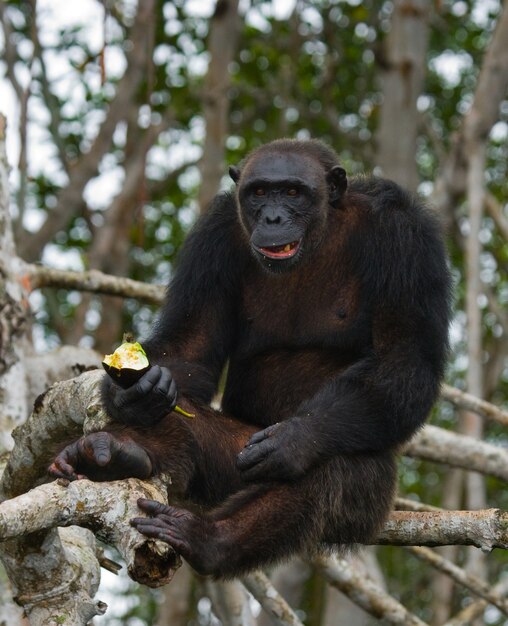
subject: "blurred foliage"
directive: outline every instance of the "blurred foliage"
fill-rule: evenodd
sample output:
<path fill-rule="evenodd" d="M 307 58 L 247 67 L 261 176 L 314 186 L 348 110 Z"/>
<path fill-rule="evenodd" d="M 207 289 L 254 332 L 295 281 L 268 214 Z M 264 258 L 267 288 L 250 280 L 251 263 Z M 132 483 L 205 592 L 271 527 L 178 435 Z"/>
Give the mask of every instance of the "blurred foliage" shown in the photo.
<path fill-rule="evenodd" d="M 381 99 L 379 71 L 383 64 L 383 43 L 389 28 L 392 2 L 381 0 L 301 0 L 291 15 L 278 16 L 269 0 L 252 0 L 244 11 L 236 60 L 230 65 L 230 133 L 226 139 L 227 163 L 236 164 L 254 147 L 281 136 L 320 137 L 337 149 L 349 173 L 375 170 L 375 144 Z M 169 114 L 171 122 L 147 153 L 146 179 L 129 233 L 129 277 L 150 282 L 166 282 L 172 271 L 175 256 L 197 213 L 195 197 L 199 186 L 198 164 L 205 132 L 202 108 L 203 84 L 208 62 L 207 35 L 212 6 L 179 0 L 157 2 L 153 61 L 147 69 L 146 80 L 136 94 L 140 135 Z M 53 102 L 59 114 L 58 136 L 69 168 L 87 151 L 114 97 L 115 87 L 123 73 L 135 3 L 129 0 L 89 1 L 90 18 L 56 27 L 50 3 L 39 1 L 37 20 Z M 424 120 L 416 149 L 422 193 L 429 195 L 440 166 L 440 151 L 446 151 L 471 100 L 479 68 L 499 11 L 499 2 L 478 0 L 443 0 L 432 4 L 427 77 L 418 106 Z M 45 214 L 54 208 L 59 191 L 67 184 L 67 175 L 52 135 L 41 60 L 33 59 L 32 2 L 10 0 L 7 4 L 18 56 L 16 69 L 20 81 L 26 86 L 30 75 L 29 131 L 34 139 L 28 145 L 27 193 L 20 204 L 23 175 L 17 177 L 14 201 L 18 220 L 28 230 L 36 230 Z M 98 175 L 88 184 L 83 205 L 46 248 L 45 259 L 76 269 L 88 267 L 91 241 L 104 224 L 113 189 L 119 189 L 129 141 L 126 124 L 119 124 L 110 151 L 101 161 Z M 390 591 L 424 619 L 429 619 L 431 570 L 398 548 L 380 548 L 379 552 Z M 450 236 L 449 248 L 457 287 L 453 355 L 449 371 L 449 382 L 460 386 L 465 372 L 463 249 L 462 235 L 468 231 L 466 209 L 459 201 Z M 59 328 L 72 326 L 82 295 L 59 290 L 36 295 L 38 336 L 45 346 L 60 342 Z M 482 278 L 504 308 L 508 300 L 508 242 L 502 238 L 489 217 L 485 217 L 482 238 L 484 249 Z M 400 494 L 439 506 L 447 468 L 405 458 L 401 462 Z M 508 171 L 508 102 L 504 103 L 488 147 L 488 187 L 493 196 L 506 204 Z M 124 305 L 122 326 L 142 335 L 152 320 L 153 310 L 129 299 Z M 482 301 L 485 323 L 485 346 L 495 346 L 503 332 L 498 319 Z M 508 509 L 508 494 L 496 479 L 487 480 L 489 504 Z M 456 427 L 456 412 L 444 402 L 435 412 L 431 421 L 446 428 Z M 93 344 L 94 331 L 100 323 L 100 300 L 96 300 L 89 312 L 84 342 Z M 492 581 L 506 568 L 506 556 L 498 552 L 489 559 Z M 508 374 L 506 367 L 494 393 L 497 402 L 507 402 Z M 508 437 L 500 426 L 488 426 L 487 439 L 506 446 Z M 98 45 L 90 30 L 106 29 L 106 45 Z M 123 623 L 151 623 L 153 616 L 137 613 L 138 620 Z M 322 598 L 319 587 L 308 592 Z M 504 623 L 495 617 L 491 624 Z"/>

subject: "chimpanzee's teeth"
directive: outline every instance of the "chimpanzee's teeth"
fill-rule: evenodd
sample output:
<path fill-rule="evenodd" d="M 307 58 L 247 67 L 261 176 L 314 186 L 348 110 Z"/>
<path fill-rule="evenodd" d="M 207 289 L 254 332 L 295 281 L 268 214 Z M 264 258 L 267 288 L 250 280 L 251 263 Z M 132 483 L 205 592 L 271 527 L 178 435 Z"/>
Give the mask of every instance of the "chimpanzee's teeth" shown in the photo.
<path fill-rule="evenodd" d="M 299 245 L 299 240 L 280 245 L 275 245 L 263 247 L 259 247 L 258 250 L 266 257 L 283 259 L 287 259 L 295 255 L 298 249 Z"/>

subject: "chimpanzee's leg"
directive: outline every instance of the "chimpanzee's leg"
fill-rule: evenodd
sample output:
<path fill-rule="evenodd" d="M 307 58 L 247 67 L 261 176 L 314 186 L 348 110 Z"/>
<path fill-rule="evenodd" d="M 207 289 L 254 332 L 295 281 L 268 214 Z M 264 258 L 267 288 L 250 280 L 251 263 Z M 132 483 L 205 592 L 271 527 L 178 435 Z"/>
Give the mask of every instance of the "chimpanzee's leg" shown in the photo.
<path fill-rule="evenodd" d="M 345 545 L 366 542 L 375 537 L 391 507 L 396 475 L 393 452 L 364 455 L 346 455 L 334 458 L 313 469 L 301 479 L 291 482 L 244 483 L 236 466 L 236 457 L 256 429 L 208 409 L 187 404 L 182 407 L 196 416 L 191 419 L 172 413 L 158 424 L 144 431 L 112 425 L 110 433 L 94 433 L 65 448 L 53 463 L 52 474 L 74 478 L 83 473 L 96 480 L 133 476 L 145 477 L 165 470 L 172 476 L 171 492 L 181 499 L 212 509 L 207 515 L 200 516 L 184 509 L 144 500 L 140 501 L 140 507 L 152 517 L 132 519 L 133 525 L 146 535 L 167 541 L 200 573 L 227 577 L 286 558 L 296 553 L 315 550 L 322 543 Z"/>
<path fill-rule="evenodd" d="M 205 516 L 198 516 L 187 510 L 147 500 L 139 501 L 140 507 L 152 517 L 136 518 L 130 522 L 143 534 L 166 541 L 190 563 L 198 572 L 219 577 L 232 577 L 252 569 L 287 558 L 296 553 L 316 551 L 324 542 L 343 546 L 370 541 L 375 537 L 391 509 L 396 477 L 393 453 L 387 452 L 369 456 L 353 455 L 335 458 L 312 470 L 302 479 L 285 483 L 275 482 L 249 486 L 228 498 L 226 502 Z"/>
<path fill-rule="evenodd" d="M 194 417 L 185 417 L 173 412 L 158 423 L 148 428 L 135 428 L 113 423 L 104 431 L 89 434 L 63 448 L 48 469 L 53 476 L 74 479 L 86 477 L 98 481 L 111 480 L 132 477 L 145 478 L 166 471 L 171 477 L 170 493 L 204 506 L 210 507 L 222 502 L 231 494 L 245 487 L 236 466 L 236 457 L 257 429 L 230 418 L 210 408 L 192 404 L 181 397 L 179 404 Z"/>

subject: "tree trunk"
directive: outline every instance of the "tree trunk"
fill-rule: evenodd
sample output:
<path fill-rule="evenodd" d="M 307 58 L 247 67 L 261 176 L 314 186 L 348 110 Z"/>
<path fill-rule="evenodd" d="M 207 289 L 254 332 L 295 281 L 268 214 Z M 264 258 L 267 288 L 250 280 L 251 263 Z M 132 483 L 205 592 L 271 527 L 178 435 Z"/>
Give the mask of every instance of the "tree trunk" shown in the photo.
<path fill-rule="evenodd" d="M 430 9 L 430 0 L 395 0 L 391 26 L 381 64 L 381 87 L 383 95 L 378 133 L 377 160 L 383 175 L 414 191 L 417 189 L 419 180 L 415 155 L 417 140 L 418 123 L 417 98 L 421 94 L 426 70 L 426 57 L 428 38 L 428 16 Z"/>
<path fill-rule="evenodd" d="M 0 415 L 0 454 L 12 448 L 12 439 L 10 435 L 14 427 L 22 423 L 29 412 L 27 402 L 27 388 L 24 364 L 24 356 L 28 346 L 28 303 L 22 286 L 16 279 L 17 273 L 17 260 L 12 233 L 12 227 L 9 210 L 8 169 L 5 147 L 6 120 L 0 115 L 0 304 L 0 401 L 3 409 Z"/>
<path fill-rule="evenodd" d="M 239 33 L 238 0 L 218 0 L 216 5 L 215 12 L 210 22 L 210 27 L 208 48 L 211 58 L 204 86 L 203 109 L 206 127 L 206 136 L 200 168 L 201 174 L 201 183 L 198 201 L 201 213 L 205 212 L 209 204 L 218 190 L 224 171 L 224 163 L 225 141 L 227 133 L 229 105 L 228 91 L 230 82 L 229 75 L 229 65 L 233 60 Z"/>

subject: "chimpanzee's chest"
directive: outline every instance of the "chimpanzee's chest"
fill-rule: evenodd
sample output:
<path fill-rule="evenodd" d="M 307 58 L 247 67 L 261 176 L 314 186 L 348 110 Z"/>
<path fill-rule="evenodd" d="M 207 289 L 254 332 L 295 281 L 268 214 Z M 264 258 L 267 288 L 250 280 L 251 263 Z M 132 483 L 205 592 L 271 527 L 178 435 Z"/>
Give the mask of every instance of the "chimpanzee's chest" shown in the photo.
<path fill-rule="evenodd" d="M 332 348 L 357 349 L 359 340 L 363 342 L 370 333 L 370 324 L 365 295 L 357 278 L 329 262 L 315 267 L 307 266 L 285 274 L 268 274 L 264 272 L 255 272 L 245 281 L 239 311 L 239 322 L 238 352 L 244 356 L 278 349 L 319 348 L 327 349 Z"/>

